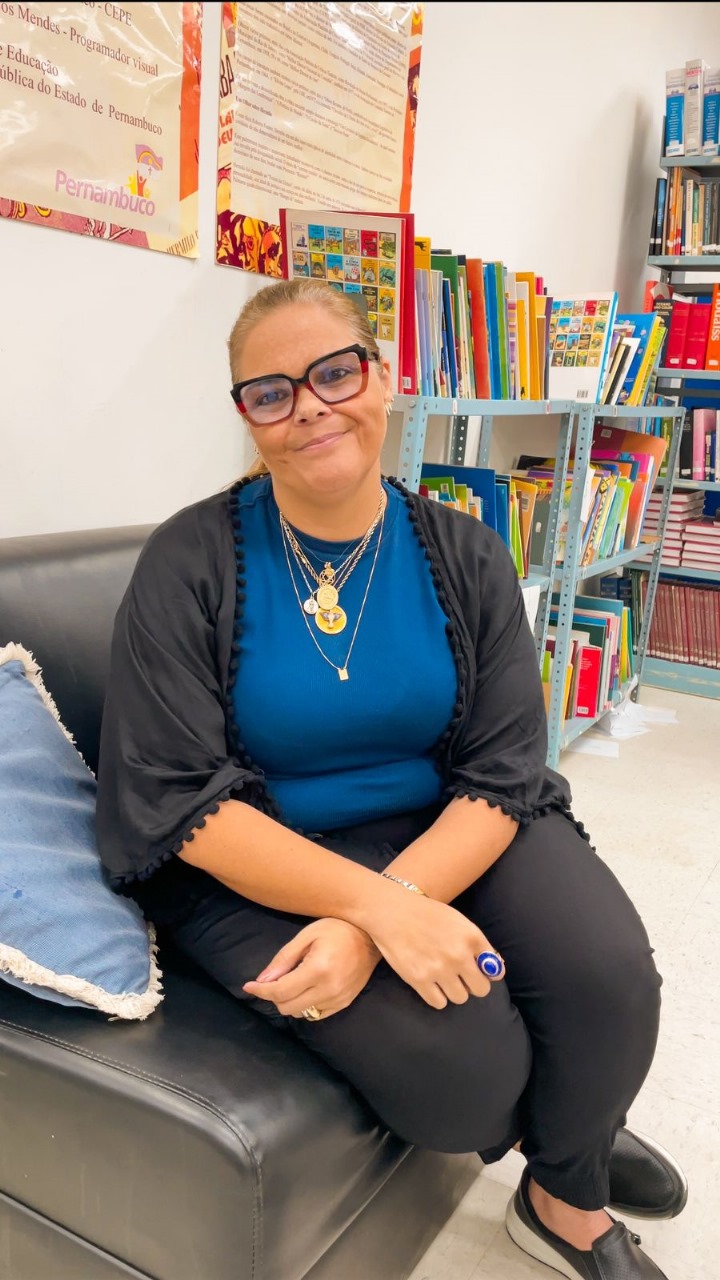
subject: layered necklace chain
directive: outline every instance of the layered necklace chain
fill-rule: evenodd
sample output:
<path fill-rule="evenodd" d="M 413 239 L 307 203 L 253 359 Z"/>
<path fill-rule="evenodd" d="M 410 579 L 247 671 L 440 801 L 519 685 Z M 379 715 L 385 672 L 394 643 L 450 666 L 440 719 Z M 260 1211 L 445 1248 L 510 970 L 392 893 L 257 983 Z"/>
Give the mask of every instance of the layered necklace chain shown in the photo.
<path fill-rule="evenodd" d="M 373 521 L 360 541 L 336 567 L 329 561 L 325 561 L 323 568 L 318 572 L 312 564 L 294 532 L 280 511 L 279 518 L 284 550 L 292 585 L 310 637 L 324 660 L 337 671 L 340 681 L 349 679 L 348 666 L 374 574 L 383 533 L 385 506 L 385 495 L 383 491 Z M 338 601 L 340 592 L 359 563 L 378 529 L 378 537 L 367 583 L 348 651 L 344 663 L 339 667 L 329 659 L 320 646 L 310 619 L 321 632 L 332 635 L 341 633 L 347 625 L 347 614 Z M 291 561 L 291 553 L 300 578 L 308 594 L 302 601 Z"/>

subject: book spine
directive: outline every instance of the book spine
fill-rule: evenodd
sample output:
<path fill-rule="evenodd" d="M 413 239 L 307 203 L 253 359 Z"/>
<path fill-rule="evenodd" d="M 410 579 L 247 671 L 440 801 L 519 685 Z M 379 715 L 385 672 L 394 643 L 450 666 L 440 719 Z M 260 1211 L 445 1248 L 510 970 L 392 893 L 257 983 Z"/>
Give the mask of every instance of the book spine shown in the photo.
<path fill-rule="evenodd" d="M 654 246 L 653 253 L 657 255 L 662 255 L 664 242 L 664 233 L 665 215 L 667 199 L 667 177 L 663 176 L 658 179 L 656 194 L 656 217 L 654 229 Z"/>
<path fill-rule="evenodd" d="M 702 303 L 691 303 L 682 362 L 682 367 L 693 369 L 704 369 L 709 329 L 711 308 Z"/>
<path fill-rule="evenodd" d="M 650 256 L 656 255 L 660 253 L 657 240 L 657 227 L 660 187 L 663 181 L 663 178 L 657 178 L 655 186 L 655 192 L 650 234 L 649 241 L 649 252 Z"/>
<path fill-rule="evenodd" d="M 701 481 L 705 480 L 705 422 L 703 412 L 696 409 L 693 413 L 693 427 L 692 438 L 693 442 L 692 463 L 692 479 Z"/>
<path fill-rule="evenodd" d="M 692 414 L 687 410 L 682 421 L 680 440 L 678 452 L 678 476 L 682 479 L 692 479 Z"/>
<path fill-rule="evenodd" d="M 701 153 L 702 146 L 703 105 L 704 73 L 706 65 L 700 58 L 686 62 L 685 72 L 685 155 L 697 155 Z"/>
<path fill-rule="evenodd" d="M 720 371 L 720 283 L 716 282 L 713 287 L 712 299 L 710 308 L 711 312 L 707 347 L 705 357 L 705 369 L 713 371 Z"/>
<path fill-rule="evenodd" d="M 678 301 L 674 303 L 670 322 L 669 333 L 665 351 L 665 359 L 668 367 L 678 368 L 682 366 L 685 343 L 686 338 L 691 304 Z"/>
<path fill-rule="evenodd" d="M 720 67 L 706 69 L 704 77 L 703 102 L 702 154 L 708 156 L 718 155 L 720 147 Z"/>
<path fill-rule="evenodd" d="M 682 232 L 683 210 L 684 180 L 683 172 L 678 168 L 676 171 L 677 176 L 676 197 L 677 202 L 675 228 L 675 239 L 673 248 L 673 252 L 676 256 L 682 253 Z"/>
<path fill-rule="evenodd" d="M 685 155 L 685 136 L 684 125 L 685 103 L 685 67 L 666 71 L 666 118 L 665 141 L 665 155 L 670 157 Z"/>
<path fill-rule="evenodd" d="M 693 249 L 692 240 L 693 210 L 693 201 L 695 184 L 693 178 L 688 178 L 685 183 L 684 190 L 683 213 L 682 250 L 683 254 L 692 254 Z"/>
<path fill-rule="evenodd" d="M 701 253 L 705 254 L 710 252 L 711 232 L 712 196 L 713 183 L 709 182 L 705 182 L 704 187 L 705 196 L 703 212 L 703 221 L 701 235 Z"/>
<path fill-rule="evenodd" d="M 466 265 L 471 307 L 471 325 L 473 341 L 473 356 L 476 390 L 476 394 L 479 399 L 490 399 L 488 335 L 484 284 L 483 277 L 483 264 L 481 260 L 468 259 Z"/>
<path fill-rule="evenodd" d="M 704 481 L 712 481 L 714 478 L 715 466 L 715 427 L 705 429 L 704 471 Z"/>

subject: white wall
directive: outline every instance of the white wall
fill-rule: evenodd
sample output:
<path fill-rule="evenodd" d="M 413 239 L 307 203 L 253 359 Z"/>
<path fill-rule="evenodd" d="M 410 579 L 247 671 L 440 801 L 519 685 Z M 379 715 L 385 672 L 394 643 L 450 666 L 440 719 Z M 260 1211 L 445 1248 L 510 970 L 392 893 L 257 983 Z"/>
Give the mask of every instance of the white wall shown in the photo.
<path fill-rule="evenodd" d="M 260 280 L 213 263 L 215 150 L 220 5 L 204 5 L 203 91 L 201 119 L 200 260 L 193 262 L 0 220 L 0 536 L 155 521 L 225 484 L 242 471 L 247 456 L 240 423 L 229 399 L 225 343 L 233 318 Z M 624 307 L 634 306 L 641 296 L 662 121 L 665 69 L 697 56 L 720 65 L 720 4 L 441 4 L 427 3 L 413 196 L 418 231 L 431 236 L 436 245 L 503 260 L 513 269 L 532 269 L 545 276 L 550 291 L 617 287 Z"/>

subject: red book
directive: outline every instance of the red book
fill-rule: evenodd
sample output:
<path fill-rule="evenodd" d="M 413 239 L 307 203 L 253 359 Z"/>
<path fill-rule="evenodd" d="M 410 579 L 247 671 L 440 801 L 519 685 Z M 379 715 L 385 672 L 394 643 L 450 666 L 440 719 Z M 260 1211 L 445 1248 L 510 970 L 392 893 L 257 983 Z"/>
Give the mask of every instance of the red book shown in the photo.
<path fill-rule="evenodd" d="M 579 651 L 579 666 L 577 684 L 577 701 L 576 714 L 580 717 L 593 717 L 597 715 L 602 657 L 602 649 L 598 646 L 583 645 Z"/>
<path fill-rule="evenodd" d="M 709 332 L 712 307 L 702 303 L 691 303 L 682 360 L 682 367 L 702 370 L 705 366 L 705 358 Z"/>
<path fill-rule="evenodd" d="M 681 367 L 682 363 L 689 320 L 691 303 L 675 300 L 673 306 L 668 336 L 666 343 L 664 359 L 667 367 Z"/>

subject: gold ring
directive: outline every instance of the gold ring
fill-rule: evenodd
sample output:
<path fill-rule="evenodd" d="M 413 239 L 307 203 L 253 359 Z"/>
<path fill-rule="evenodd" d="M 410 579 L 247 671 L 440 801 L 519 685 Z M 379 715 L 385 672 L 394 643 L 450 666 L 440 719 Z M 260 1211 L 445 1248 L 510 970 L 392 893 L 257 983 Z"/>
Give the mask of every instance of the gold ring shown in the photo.
<path fill-rule="evenodd" d="M 319 1020 L 322 1016 L 322 1012 L 314 1005 L 312 1005 L 301 1011 L 301 1015 L 304 1019 L 312 1021 Z"/>

